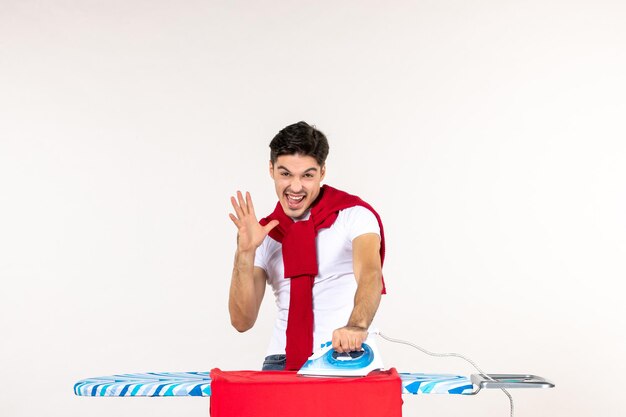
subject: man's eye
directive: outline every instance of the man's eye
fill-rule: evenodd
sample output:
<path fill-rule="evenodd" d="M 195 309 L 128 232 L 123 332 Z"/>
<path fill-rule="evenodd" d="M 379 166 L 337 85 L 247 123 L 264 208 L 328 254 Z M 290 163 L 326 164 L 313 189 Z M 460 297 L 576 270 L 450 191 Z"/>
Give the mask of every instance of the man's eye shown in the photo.
<path fill-rule="evenodd" d="M 305 177 L 308 178 L 313 178 L 313 174 L 307 173 L 309 174 L 305 174 Z"/>
<path fill-rule="evenodd" d="M 282 172 L 281 174 L 282 176 L 286 176 L 286 177 L 290 175 L 290 174 L 286 172 Z"/>

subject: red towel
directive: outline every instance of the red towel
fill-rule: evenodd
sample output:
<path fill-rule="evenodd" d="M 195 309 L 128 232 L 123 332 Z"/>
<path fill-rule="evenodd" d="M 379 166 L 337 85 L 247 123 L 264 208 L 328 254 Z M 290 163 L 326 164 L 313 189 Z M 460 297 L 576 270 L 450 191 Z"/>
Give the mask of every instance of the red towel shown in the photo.
<path fill-rule="evenodd" d="M 320 190 L 319 196 L 312 205 L 309 220 L 296 222 L 285 214 L 279 201 L 276 206 L 274 212 L 265 218 L 261 219 L 260 224 L 265 225 L 272 220 L 279 220 L 279 224 L 269 234 L 271 238 L 282 243 L 282 250 L 285 274 L 285 278 L 290 278 L 290 303 L 286 336 L 286 370 L 299 370 L 313 352 L 313 321 L 312 290 L 314 278 L 318 272 L 317 255 L 315 239 L 319 230 L 330 227 L 335 221 L 340 210 L 356 206 L 363 206 L 374 214 L 378 222 L 381 235 L 381 247 L 380 252 L 381 264 L 384 260 L 385 246 L 383 227 L 380 217 L 372 207 L 358 197 L 325 185 Z M 386 292 L 383 279 L 383 293 Z"/>
<path fill-rule="evenodd" d="M 298 376 L 295 372 L 283 371 L 234 371 L 226 372 L 215 368 L 210 372 L 211 380 L 210 417 L 319 417 L 333 416 L 352 417 L 398 417 L 402 416 L 401 379 L 393 367 L 387 371 L 374 371 L 365 377 L 351 377 L 339 378 Z"/>

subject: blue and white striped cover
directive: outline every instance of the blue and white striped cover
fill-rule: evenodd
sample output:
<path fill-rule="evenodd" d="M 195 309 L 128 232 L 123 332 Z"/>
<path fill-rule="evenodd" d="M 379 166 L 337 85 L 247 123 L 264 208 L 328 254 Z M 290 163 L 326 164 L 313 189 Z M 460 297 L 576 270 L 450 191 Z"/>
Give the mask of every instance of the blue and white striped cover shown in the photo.
<path fill-rule="evenodd" d="M 447 374 L 402 373 L 399 373 L 402 381 L 402 394 L 411 394 L 415 395 L 422 394 L 469 394 L 473 392 L 474 388 L 469 377 Z"/>
<path fill-rule="evenodd" d="M 147 373 L 125 374 L 85 379 L 77 382 L 74 387 L 75 394 L 81 396 L 111 396 L 115 397 L 134 396 L 160 397 L 165 396 L 211 396 L 209 372 L 168 372 L 166 373 Z"/>
<path fill-rule="evenodd" d="M 171 396 L 211 396 L 210 372 L 183 372 L 169 373 L 147 373 L 125 374 L 85 379 L 76 383 L 74 387 L 75 394 L 81 396 L 96 396 L 119 397 L 146 396 L 150 397 Z M 470 394 L 473 390 L 473 385 L 468 377 L 444 374 L 404 373 L 400 373 L 402 384 L 402 394 Z"/>

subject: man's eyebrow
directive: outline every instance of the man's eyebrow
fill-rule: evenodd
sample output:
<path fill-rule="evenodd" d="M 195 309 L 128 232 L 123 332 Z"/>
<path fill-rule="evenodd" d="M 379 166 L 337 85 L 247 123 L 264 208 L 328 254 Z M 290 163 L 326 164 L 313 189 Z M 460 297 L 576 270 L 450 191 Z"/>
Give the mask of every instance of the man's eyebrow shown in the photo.
<path fill-rule="evenodd" d="M 292 172 L 290 170 L 285 167 L 281 165 L 279 165 L 275 168 L 280 169 L 282 169 L 288 172 Z M 305 170 L 304 173 L 307 173 L 311 171 L 315 171 L 319 170 L 315 167 L 312 167 Z"/>

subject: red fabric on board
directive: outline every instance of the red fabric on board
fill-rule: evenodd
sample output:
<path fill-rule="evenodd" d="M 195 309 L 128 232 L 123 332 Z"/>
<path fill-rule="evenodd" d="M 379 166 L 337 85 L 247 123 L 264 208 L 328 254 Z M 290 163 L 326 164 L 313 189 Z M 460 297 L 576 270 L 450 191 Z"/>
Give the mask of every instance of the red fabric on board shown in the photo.
<path fill-rule="evenodd" d="M 374 214 L 379 224 L 381 239 L 381 247 L 380 251 L 381 263 L 384 263 L 385 249 L 385 243 L 383 227 L 380 217 L 372 207 L 358 197 L 326 185 L 320 188 L 320 194 L 311 207 L 311 213 L 308 220 L 295 222 L 285 214 L 279 201 L 272 213 L 259 221 L 262 225 L 266 225 L 272 220 L 279 220 L 279 224 L 269 233 L 270 237 L 277 241 L 282 243 L 282 249 L 285 277 L 291 279 L 290 286 L 290 303 L 286 335 L 286 370 L 299 370 L 313 352 L 313 333 L 314 321 L 312 307 L 312 290 L 314 278 L 318 272 L 316 244 L 315 239 L 319 230 L 330 227 L 336 219 L 340 210 L 356 206 L 363 206 Z M 383 279 L 383 294 L 386 292 Z"/>
<path fill-rule="evenodd" d="M 297 376 L 296 372 L 286 371 L 222 371 L 218 369 L 211 370 L 210 417 L 324 417 L 328 416 L 355 417 L 400 417 L 402 413 L 402 389 L 400 377 L 393 367 L 387 371 L 374 371 L 365 377 L 338 378 Z"/>

